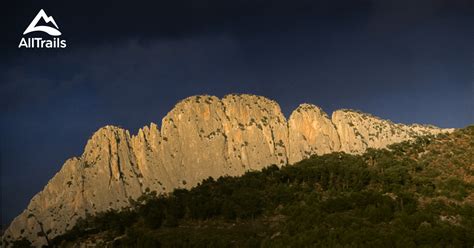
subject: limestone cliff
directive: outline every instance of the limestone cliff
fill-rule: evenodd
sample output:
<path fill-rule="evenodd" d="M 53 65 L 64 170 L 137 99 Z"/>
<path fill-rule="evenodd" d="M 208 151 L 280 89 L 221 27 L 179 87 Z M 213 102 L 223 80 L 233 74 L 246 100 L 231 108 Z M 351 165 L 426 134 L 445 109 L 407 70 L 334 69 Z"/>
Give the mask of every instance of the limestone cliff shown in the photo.
<path fill-rule="evenodd" d="M 434 135 L 443 132 L 450 132 L 454 129 L 441 129 L 433 126 L 416 124 L 410 125 L 396 124 L 388 120 L 384 120 L 372 115 L 353 110 L 344 109 L 335 111 L 332 115 L 332 122 L 336 127 L 340 139 L 341 147 L 340 151 L 351 153 L 362 153 L 368 148 L 384 148 L 390 144 L 401 142 L 405 140 L 410 140 L 418 136 L 432 134 Z"/>
<path fill-rule="evenodd" d="M 289 163 L 293 163 L 301 160 L 313 154 L 321 155 L 335 151 L 339 151 L 341 146 L 337 130 L 325 112 L 320 108 L 316 106 L 308 104 L 302 104 L 292 113 L 288 121 L 289 137 L 290 144 L 289 151 Z"/>
<path fill-rule="evenodd" d="M 118 209 L 128 206 L 130 199 L 135 199 L 147 190 L 154 190 L 160 193 L 165 193 L 177 188 L 191 188 L 207 177 L 217 178 L 223 175 L 240 175 L 250 170 L 258 170 L 271 164 L 282 165 L 295 162 L 315 154 L 319 155 L 337 151 L 352 153 L 360 153 L 369 148 L 382 148 L 393 143 L 411 139 L 419 135 L 434 134 L 452 131 L 429 126 L 396 124 L 370 115 L 350 110 L 339 110 L 334 112 L 331 119 L 321 108 L 308 104 L 302 104 L 291 114 L 288 123 L 276 102 L 259 96 L 249 95 L 228 95 L 221 99 L 213 96 L 195 96 L 182 100 L 162 119 L 161 131 L 155 123 L 144 127 L 135 135 L 130 135 L 128 131 L 114 126 L 107 126 L 98 130 L 87 143 L 83 153 L 80 157 L 67 160 L 61 169 L 31 201 L 26 210 L 13 220 L 3 237 L 3 241 L 10 241 L 24 237 L 32 241 L 35 246 L 39 246 L 73 226 L 79 217 L 111 209 Z"/>

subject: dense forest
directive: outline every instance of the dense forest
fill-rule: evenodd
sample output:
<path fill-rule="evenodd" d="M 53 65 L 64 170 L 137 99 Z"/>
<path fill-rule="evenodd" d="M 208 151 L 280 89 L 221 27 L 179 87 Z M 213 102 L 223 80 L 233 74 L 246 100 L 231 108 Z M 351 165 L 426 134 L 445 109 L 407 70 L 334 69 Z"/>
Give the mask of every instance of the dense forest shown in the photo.
<path fill-rule="evenodd" d="M 474 243 L 474 125 L 448 134 L 422 137 L 410 142 L 399 143 L 380 150 L 369 149 L 365 154 L 357 155 L 334 153 L 321 156 L 313 156 L 298 163 L 280 168 L 274 165 L 260 171 L 249 172 L 240 177 L 209 178 L 190 190 L 178 189 L 167 195 L 158 195 L 150 190 L 137 200 L 131 200 L 130 208 L 117 211 L 110 211 L 82 219 L 68 232 L 49 241 L 51 246 L 73 247 L 79 243 L 95 245 L 99 247 L 473 247 Z M 27 240 L 20 240 L 15 243 L 15 247 L 24 247 L 29 245 Z"/>

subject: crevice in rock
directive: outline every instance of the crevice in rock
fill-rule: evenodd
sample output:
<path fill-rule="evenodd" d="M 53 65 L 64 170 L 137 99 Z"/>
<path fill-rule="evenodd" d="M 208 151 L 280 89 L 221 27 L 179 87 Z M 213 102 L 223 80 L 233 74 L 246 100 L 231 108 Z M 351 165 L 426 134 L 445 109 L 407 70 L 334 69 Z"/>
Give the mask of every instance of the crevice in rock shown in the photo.
<path fill-rule="evenodd" d="M 109 183 L 108 181 L 109 188 L 110 188 L 113 176 L 112 165 L 112 155 L 111 144 L 109 140 L 108 145 L 108 154 L 109 152 L 108 160 L 109 176 Z"/>
<path fill-rule="evenodd" d="M 129 159 L 132 171 L 134 173 L 136 181 L 137 181 L 141 193 L 144 193 L 143 188 L 142 182 L 140 180 L 141 177 L 143 177 L 141 171 L 139 172 L 141 173 L 137 173 L 137 168 L 139 171 L 139 167 L 134 163 L 137 161 L 134 151 L 133 153 L 133 149 L 130 144 L 129 137 L 126 137 L 126 144 L 128 148 L 129 152 L 128 153 L 129 157 L 127 158 Z M 143 142 L 147 143 L 146 141 Z M 145 137 L 144 140 L 146 140 Z"/>
<path fill-rule="evenodd" d="M 121 166 L 121 163 L 119 147 L 120 139 L 116 133 L 116 143 L 117 161 L 117 167 L 119 175 L 118 181 L 119 180 L 123 190 L 126 199 L 127 197 L 128 199 L 128 195 L 127 190 L 125 184 L 125 183 Z"/>

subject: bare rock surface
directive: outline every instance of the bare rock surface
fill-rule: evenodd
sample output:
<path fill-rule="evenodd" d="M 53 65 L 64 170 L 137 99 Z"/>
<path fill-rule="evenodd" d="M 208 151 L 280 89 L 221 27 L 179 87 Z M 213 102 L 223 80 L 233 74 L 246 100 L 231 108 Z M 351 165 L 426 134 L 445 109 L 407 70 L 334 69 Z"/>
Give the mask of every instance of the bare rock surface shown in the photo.
<path fill-rule="evenodd" d="M 201 95 L 187 98 L 178 103 L 163 119 L 161 129 L 153 123 L 140 129 L 136 135 L 130 135 L 128 131 L 114 126 L 106 126 L 100 129 L 89 139 L 83 153 L 80 157 L 68 159 L 57 174 L 50 180 L 43 190 L 33 197 L 28 206 L 11 224 L 4 234 L 3 243 L 25 237 L 36 246 L 46 245 L 49 240 L 73 227 L 78 218 L 110 209 L 120 209 L 129 205 L 129 199 L 136 199 L 146 191 L 154 190 L 160 193 L 169 192 L 176 188 L 191 188 L 207 177 L 217 178 L 224 175 L 238 176 L 250 170 L 259 170 L 272 164 L 280 166 L 294 163 L 315 154 L 319 155 L 339 151 L 350 153 L 362 153 L 368 148 L 383 148 L 390 144 L 413 139 L 417 136 L 453 131 L 450 129 L 442 129 L 431 126 L 395 124 L 371 115 L 351 110 L 338 110 L 333 113 L 331 118 L 319 107 L 309 104 L 302 104 L 293 112 L 287 121 L 276 102 L 260 96 L 250 95 L 228 95 L 221 99 L 214 96 Z"/>
<path fill-rule="evenodd" d="M 320 155 L 335 151 L 339 151 L 341 146 L 337 130 L 336 129 L 328 115 L 320 108 L 314 105 L 308 104 L 302 104 L 292 113 L 288 121 L 289 135 L 290 144 L 289 151 L 289 163 L 291 164 L 299 161 L 314 154 Z"/>
<path fill-rule="evenodd" d="M 332 121 L 336 127 L 340 139 L 341 147 L 340 151 L 348 153 L 362 153 L 368 148 L 385 148 L 387 145 L 413 139 L 418 136 L 433 134 L 434 135 L 444 132 L 451 132 L 455 129 L 441 129 L 433 126 L 416 124 L 410 125 L 396 124 L 388 120 L 384 120 L 372 115 L 353 110 L 344 109 L 333 112 L 332 117 Z"/>

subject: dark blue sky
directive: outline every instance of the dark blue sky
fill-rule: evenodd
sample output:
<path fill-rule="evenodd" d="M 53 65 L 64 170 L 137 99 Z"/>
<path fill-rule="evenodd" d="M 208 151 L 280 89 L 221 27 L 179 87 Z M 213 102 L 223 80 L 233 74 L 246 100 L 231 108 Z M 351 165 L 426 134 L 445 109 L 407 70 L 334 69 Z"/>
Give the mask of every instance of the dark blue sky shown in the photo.
<path fill-rule="evenodd" d="M 279 102 L 286 116 L 301 103 L 308 102 L 321 106 L 328 112 L 341 108 L 356 108 L 397 122 L 434 124 L 443 127 L 462 127 L 474 123 L 473 111 L 474 11 L 473 1 L 440 0 L 356 1 L 231 1 L 193 1 L 161 1 L 146 6 L 136 1 L 126 4 L 115 1 L 108 4 L 31 1 L 10 3 L 2 17 L 2 30 L 0 66 L 0 105 L 1 223 L 6 224 L 24 209 L 32 196 L 42 189 L 67 158 L 80 155 L 87 140 L 95 130 L 107 124 L 119 125 L 136 134 L 137 129 L 152 122 L 160 123 L 161 119 L 180 99 L 197 94 L 210 94 L 220 96 L 230 93 L 250 93 L 266 96 Z M 68 45 L 67 49 L 55 50 L 16 49 L 24 30 L 41 8 L 54 17 Z"/>

